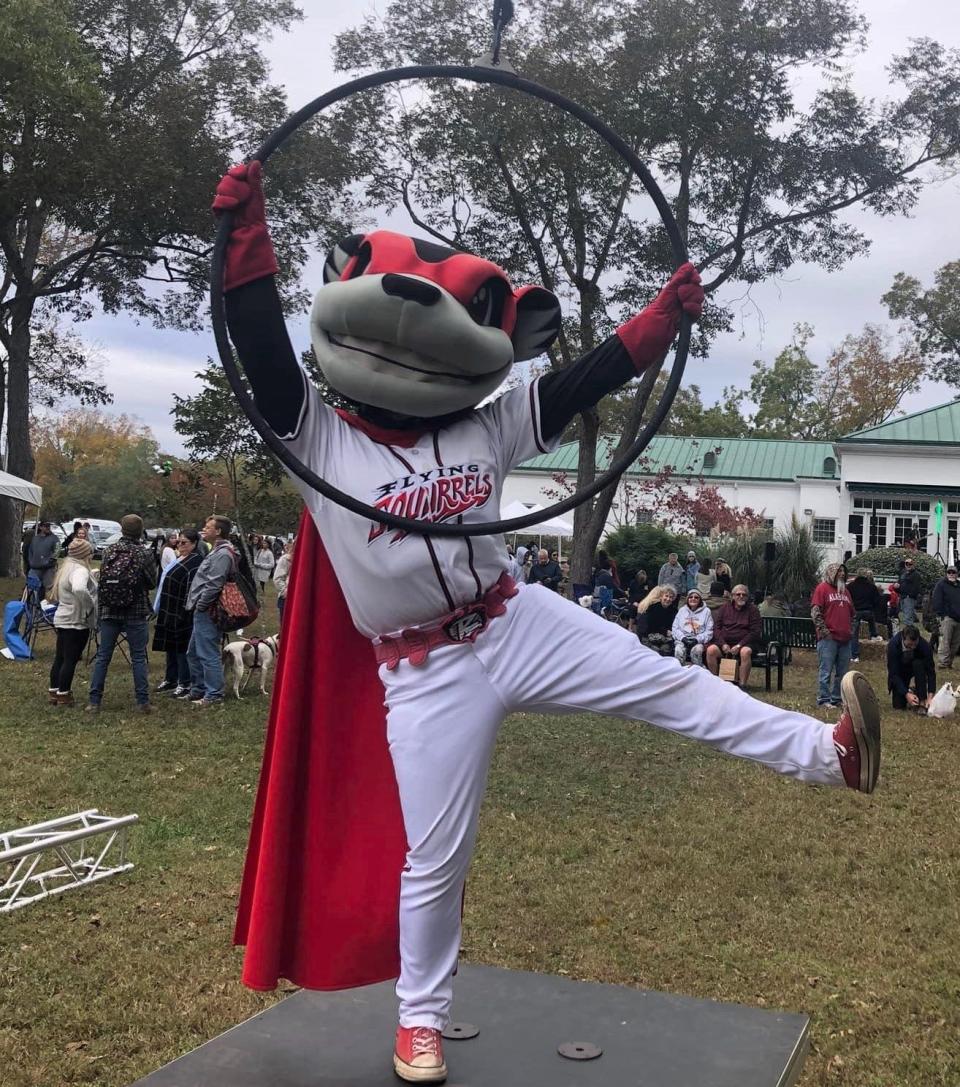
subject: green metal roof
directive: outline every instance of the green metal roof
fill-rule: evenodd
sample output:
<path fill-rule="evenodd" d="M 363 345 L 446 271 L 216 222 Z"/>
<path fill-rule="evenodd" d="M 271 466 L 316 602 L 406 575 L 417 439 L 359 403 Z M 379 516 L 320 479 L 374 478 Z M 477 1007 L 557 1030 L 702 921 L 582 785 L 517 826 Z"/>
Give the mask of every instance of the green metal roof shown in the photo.
<path fill-rule="evenodd" d="M 838 440 L 843 443 L 854 442 L 860 443 L 888 442 L 930 445 L 949 445 L 960 444 L 960 399 L 947 404 L 897 418 L 877 426 L 851 433 Z"/>
<path fill-rule="evenodd" d="M 728 480 L 792 481 L 799 477 L 830 479 L 839 477 L 833 445 L 828 442 L 730 438 L 656 436 L 651 442 L 642 460 L 627 472 L 631 475 L 654 475 L 669 465 L 676 473 Z M 541 455 L 518 466 L 518 471 L 557 472 L 577 472 L 578 442 L 570 442 L 560 446 L 555 452 Z M 598 445 L 597 468 L 605 468 L 610 462 L 611 445 L 602 439 Z M 716 452 L 716 462 L 711 468 L 704 465 L 704 456 L 709 452 Z M 834 471 L 827 470 L 833 464 Z"/>

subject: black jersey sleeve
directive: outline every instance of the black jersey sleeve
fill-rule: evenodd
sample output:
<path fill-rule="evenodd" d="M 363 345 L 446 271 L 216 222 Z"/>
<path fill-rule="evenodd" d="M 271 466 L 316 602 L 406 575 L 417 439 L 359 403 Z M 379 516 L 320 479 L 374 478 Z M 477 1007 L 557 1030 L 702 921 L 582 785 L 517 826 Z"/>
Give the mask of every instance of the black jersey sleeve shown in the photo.
<path fill-rule="evenodd" d="M 230 334 L 251 387 L 257 406 L 273 430 L 282 437 L 292 434 L 296 428 L 302 412 L 305 396 L 305 377 L 297 361 L 286 327 L 274 277 L 268 276 L 228 291 L 225 298 L 226 317 Z"/>
<path fill-rule="evenodd" d="M 564 369 L 553 371 L 541 378 L 537 386 L 540 405 L 541 432 L 547 440 L 559 435 L 577 413 L 593 406 L 605 395 L 638 376 L 635 366 L 618 336 L 614 334 L 598 346 Z"/>

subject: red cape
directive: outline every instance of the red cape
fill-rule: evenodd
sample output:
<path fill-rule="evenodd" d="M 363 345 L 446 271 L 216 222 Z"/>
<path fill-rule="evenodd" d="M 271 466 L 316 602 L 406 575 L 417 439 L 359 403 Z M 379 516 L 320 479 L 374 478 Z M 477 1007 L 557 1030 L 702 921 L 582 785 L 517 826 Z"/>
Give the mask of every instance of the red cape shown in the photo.
<path fill-rule="evenodd" d="M 398 924 L 399 883 L 407 849 L 396 782 L 386 740 L 384 697 L 371 645 L 353 626 L 340 587 L 309 514 L 303 514 L 287 595 L 263 761 L 240 897 L 234 942 L 246 945 L 242 981 L 252 989 L 273 989 L 281 977 L 305 988 L 330 990 L 376 983 L 399 975 Z"/>

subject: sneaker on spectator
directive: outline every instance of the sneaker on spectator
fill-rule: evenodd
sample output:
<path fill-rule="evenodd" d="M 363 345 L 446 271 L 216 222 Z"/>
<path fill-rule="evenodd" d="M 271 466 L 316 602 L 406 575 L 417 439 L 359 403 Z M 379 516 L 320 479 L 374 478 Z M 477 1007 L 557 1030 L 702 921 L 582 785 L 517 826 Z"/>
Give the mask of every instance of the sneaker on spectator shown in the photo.
<path fill-rule="evenodd" d="M 843 712 L 833 731 L 833 739 L 845 781 L 849 787 L 865 793 L 871 793 L 876 785 L 880 764 L 881 730 L 879 701 L 864 674 L 854 671 L 846 674 L 842 679 Z"/>
<path fill-rule="evenodd" d="M 174 689 L 177 684 L 166 679 L 155 687 L 156 692 L 163 692 Z"/>
<path fill-rule="evenodd" d="M 858 657 L 851 657 L 850 659 L 850 663 L 858 663 L 860 662 L 860 658 Z"/>
<path fill-rule="evenodd" d="M 396 1074 L 404 1081 L 418 1083 L 439 1083 L 447 1078 L 447 1068 L 443 1058 L 441 1033 L 438 1029 L 422 1026 L 408 1028 L 399 1026 L 397 1030 L 394 1057 L 394 1066 Z"/>
<path fill-rule="evenodd" d="M 190 686 L 178 686 L 169 691 L 169 696 L 173 698 L 182 698 L 190 694 Z"/>

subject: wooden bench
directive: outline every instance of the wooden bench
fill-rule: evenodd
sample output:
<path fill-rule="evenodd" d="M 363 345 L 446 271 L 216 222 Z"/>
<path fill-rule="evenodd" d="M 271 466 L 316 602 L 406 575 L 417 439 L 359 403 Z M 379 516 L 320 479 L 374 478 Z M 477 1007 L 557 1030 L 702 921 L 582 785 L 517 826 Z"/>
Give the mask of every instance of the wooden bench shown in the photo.
<path fill-rule="evenodd" d="M 763 617 L 762 622 L 762 639 L 764 646 L 762 651 L 754 655 L 754 665 L 763 665 L 765 672 L 765 690 L 771 691 L 771 670 L 774 665 L 777 669 L 777 691 L 783 690 L 783 666 L 790 659 L 786 651 L 793 648 L 815 649 L 817 643 L 815 626 L 811 618 L 777 617 Z"/>

